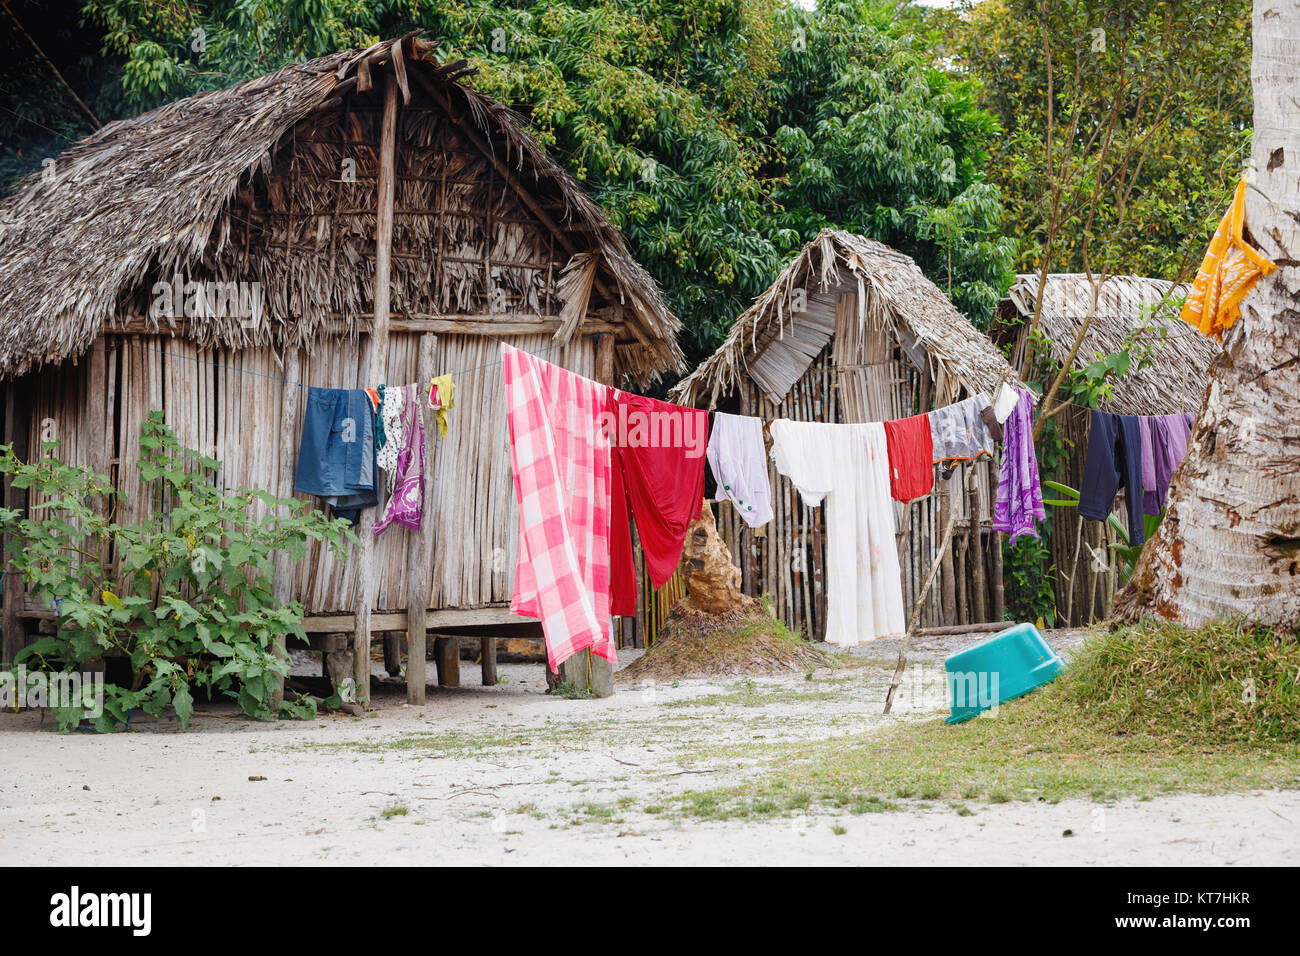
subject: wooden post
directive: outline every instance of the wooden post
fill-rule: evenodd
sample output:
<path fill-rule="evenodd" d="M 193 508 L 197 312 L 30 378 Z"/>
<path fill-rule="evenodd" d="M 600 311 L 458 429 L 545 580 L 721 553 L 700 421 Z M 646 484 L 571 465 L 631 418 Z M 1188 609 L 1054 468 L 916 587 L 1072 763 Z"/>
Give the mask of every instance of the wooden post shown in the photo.
<path fill-rule="evenodd" d="M 419 532 L 408 533 L 410 577 L 407 599 L 407 701 L 412 704 L 423 704 L 426 700 L 426 616 L 432 589 L 431 573 L 435 503 L 433 481 L 433 469 L 437 441 L 436 414 L 429 406 L 423 394 L 417 394 L 424 426 L 426 453 L 424 471 L 423 515 Z M 437 335 L 423 334 L 420 339 L 416 374 L 421 385 L 425 387 L 434 376 Z"/>
<path fill-rule="evenodd" d="M 496 637 L 486 636 L 480 639 L 481 661 L 481 677 L 483 686 L 494 686 L 497 682 L 497 656 Z"/>
<path fill-rule="evenodd" d="M 12 380 L 6 386 L 4 441 L 13 445 L 14 453 L 26 461 L 30 456 L 30 437 L 31 409 L 28 397 L 32 384 L 31 376 L 26 376 L 22 379 Z M 6 552 L 3 597 L 4 611 L 2 640 L 0 644 L 0 663 L 11 664 L 24 645 L 24 634 L 19 613 L 25 600 L 25 587 L 21 576 L 9 569 Z M 25 512 L 28 500 L 27 490 L 12 487 L 10 479 L 4 481 L 4 505 L 9 508 Z"/>
<path fill-rule="evenodd" d="M 991 576 L 992 611 L 991 616 L 993 621 L 999 622 L 1003 621 L 1005 614 L 1005 596 L 1003 554 L 1003 531 L 993 531 L 990 538 L 992 571 Z"/>
<path fill-rule="evenodd" d="M 459 639 L 455 636 L 442 636 L 435 638 L 435 660 L 439 686 L 459 686 Z"/>
<path fill-rule="evenodd" d="M 968 491 L 968 509 L 970 524 L 970 537 L 969 562 L 972 598 L 970 602 L 970 623 L 987 621 L 987 605 L 985 587 L 986 576 L 984 564 L 983 543 L 980 517 L 981 507 L 978 478 L 983 464 L 972 463 L 967 469 L 966 484 Z"/>
<path fill-rule="evenodd" d="M 950 548 L 956 521 L 956 508 L 950 508 L 943 537 L 920 591 L 900 649 L 892 681 L 887 691 L 883 714 L 887 715 L 891 712 L 893 698 L 900 683 L 906 664 L 911 638 L 916 629 L 936 575 L 943 563 L 945 557 L 951 558 Z"/>
<path fill-rule="evenodd" d="M 615 349 L 614 334 L 607 332 L 594 335 L 594 377 L 597 382 L 612 387 L 615 383 Z M 587 672 L 590 678 L 587 685 L 594 697 L 607 697 L 614 693 L 612 664 L 605 658 L 590 654 L 587 650 L 588 663 Z M 610 640 L 614 641 L 613 621 L 610 621 Z"/>
<path fill-rule="evenodd" d="M 397 631 L 388 631 L 383 636 L 383 647 L 385 671 L 391 677 L 398 677 L 401 672 L 401 648 L 403 632 Z"/>
<path fill-rule="evenodd" d="M 938 552 L 942 569 L 941 590 L 942 609 L 941 624 L 957 624 L 956 589 L 954 558 L 950 547 L 946 546 Z M 956 503 L 951 493 L 951 479 L 936 478 L 936 483 L 942 482 L 938 495 L 939 507 L 938 519 L 945 527 L 954 521 L 957 513 Z M 918 606 L 922 601 L 922 595 L 918 593 L 916 599 Z"/>
<path fill-rule="evenodd" d="M 282 498 L 292 498 L 298 443 L 298 410 L 302 388 L 298 383 L 300 374 L 300 351 L 297 346 L 287 347 L 283 358 L 284 382 L 281 391 L 281 405 L 278 474 L 276 496 Z M 292 599 L 298 563 L 285 550 L 276 553 L 273 567 L 272 592 L 276 602 L 282 605 Z M 284 678 L 277 676 L 272 692 L 272 706 L 276 710 L 283 699 Z M 273 649 L 275 654 L 284 661 L 288 658 L 284 636 L 276 637 Z"/>
<path fill-rule="evenodd" d="M 387 355 L 390 308 L 391 252 L 394 214 L 396 129 L 398 83 L 391 73 L 386 77 L 379 158 L 374 289 L 374 314 L 366 366 L 366 386 L 376 385 L 383 381 Z M 374 536 L 375 508 L 362 509 L 358 531 L 361 547 L 357 563 L 356 600 L 353 637 L 355 693 L 358 704 L 368 707 L 370 678 L 370 632 L 372 607 L 377 596 L 378 582 L 373 559 L 375 544 Z M 375 480 L 377 487 L 380 479 L 376 469 Z"/>

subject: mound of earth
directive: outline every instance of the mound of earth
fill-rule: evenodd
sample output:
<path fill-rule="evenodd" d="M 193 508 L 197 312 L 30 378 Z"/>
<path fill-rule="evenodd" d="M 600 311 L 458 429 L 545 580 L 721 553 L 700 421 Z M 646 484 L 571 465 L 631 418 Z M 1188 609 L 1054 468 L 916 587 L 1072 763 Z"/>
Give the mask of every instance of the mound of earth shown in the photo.
<path fill-rule="evenodd" d="M 655 679 L 805 672 L 812 668 L 835 666 L 835 659 L 811 646 L 774 617 L 766 606 L 741 591 L 741 574 L 719 534 L 709 504 L 704 502 L 698 515 L 685 533 L 683 569 L 686 595 L 674 605 L 656 640 L 643 656 L 615 676 L 624 680 Z"/>
<path fill-rule="evenodd" d="M 783 674 L 836 665 L 835 659 L 814 647 L 789 630 L 757 601 L 747 597 L 739 607 L 720 613 L 706 613 L 679 606 L 674 608 L 654 643 L 642 657 L 617 673 L 616 679 L 623 681 L 662 680 L 697 677 Z"/>

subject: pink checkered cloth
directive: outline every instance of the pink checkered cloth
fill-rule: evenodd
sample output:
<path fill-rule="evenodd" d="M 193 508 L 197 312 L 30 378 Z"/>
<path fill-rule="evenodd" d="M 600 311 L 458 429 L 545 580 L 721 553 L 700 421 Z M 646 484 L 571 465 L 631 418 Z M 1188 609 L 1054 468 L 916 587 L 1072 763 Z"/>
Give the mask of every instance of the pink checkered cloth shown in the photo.
<path fill-rule="evenodd" d="M 520 523 L 518 561 L 511 612 L 541 618 L 551 670 L 584 648 L 615 663 L 617 654 L 610 638 L 610 564 L 611 458 L 609 441 L 601 422 L 609 391 L 607 387 L 502 343 L 502 358 L 507 406 L 507 418 Z"/>

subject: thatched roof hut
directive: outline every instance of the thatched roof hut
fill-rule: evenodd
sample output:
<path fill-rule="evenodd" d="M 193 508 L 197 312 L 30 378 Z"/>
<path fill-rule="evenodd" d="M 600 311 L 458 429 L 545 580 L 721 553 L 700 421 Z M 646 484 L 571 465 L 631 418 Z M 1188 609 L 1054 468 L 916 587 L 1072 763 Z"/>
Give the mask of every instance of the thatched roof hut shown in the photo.
<path fill-rule="evenodd" d="M 736 321 L 721 347 L 672 390 L 673 399 L 687 405 L 713 404 L 738 387 L 745 372 L 772 401 L 780 401 L 835 334 L 836 327 L 826 310 L 808 306 L 797 310 L 799 296 L 806 302 L 826 301 L 843 292 L 854 293 L 855 319 L 861 328 L 885 329 L 930 381 L 942 377 L 969 394 L 991 389 L 1008 375 L 1017 382 L 1005 359 L 924 274 L 911 258 L 876 241 L 841 230 L 826 229 L 816 236 Z"/>
<path fill-rule="evenodd" d="M 435 374 L 456 374 L 456 403 L 449 436 L 429 443 L 426 520 L 420 534 L 393 530 L 344 562 L 319 549 L 277 570 L 276 595 L 303 601 L 312 634 L 356 633 L 358 687 L 366 678 L 363 641 L 372 631 L 423 634 L 428 627 L 509 626 L 517 529 L 498 357 L 502 340 L 601 381 L 644 383 L 682 364 L 677 319 L 602 211 L 526 133 L 520 117 L 467 85 L 471 70 L 433 60 L 433 44 L 412 35 L 357 51 L 335 53 L 109 125 L 64 152 L 0 204 L 0 371 L 5 439 L 26 452 L 42 437 L 58 437 L 58 456 L 110 476 L 119 492 L 117 517 L 130 521 L 151 507 L 135 468 L 142 419 L 158 408 L 184 444 L 222 462 L 224 483 L 291 495 L 306 385 L 345 388 L 426 381 Z M 13 575 L 5 579 L 5 636 L 21 635 L 20 621 L 52 617 L 48 608 L 31 607 Z M 26 507 L 25 492 L 6 488 L 6 505 Z"/>
<path fill-rule="evenodd" d="M 871 239 L 828 228 L 815 237 L 737 320 L 721 347 L 670 393 L 677 402 L 763 417 L 832 422 L 864 422 L 903 418 L 994 389 L 1003 381 L 1023 385 L 1000 351 L 960 313 L 909 257 Z M 1001 550 L 990 523 L 996 479 L 987 461 L 974 466 L 976 480 L 969 490 L 959 475 L 935 482 L 936 494 L 899 510 L 899 544 L 906 604 L 913 607 L 951 507 L 958 511 L 958 531 L 922 623 L 940 626 L 1002 619 Z M 746 594 L 770 594 L 783 621 L 813 638 L 825 632 L 825 527 L 822 509 L 805 507 L 790 482 L 772 469 L 775 521 L 756 533 L 743 524 L 727 502 L 719 503 L 718 529 L 740 560 Z"/>
<path fill-rule="evenodd" d="M 1093 308 L 1093 285 L 1084 274 L 1048 274 L 1039 320 L 1048 353 L 1057 367 L 1066 360 L 1087 316 L 1094 316 L 1073 364 L 1077 369 L 1130 344 L 1136 349 L 1156 348 L 1155 361 L 1144 369 L 1131 371 L 1116 382 L 1112 396 L 1101 403 L 1101 410 L 1118 414 L 1157 415 L 1196 411 L 1206 382 L 1209 363 L 1219 350 L 1215 343 L 1177 317 L 1188 288 L 1165 280 L 1132 276 L 1111 276 L 1098 281 L 1096 304 Z M 1039 274 L 1020 274 L 999 306 L 999 319 L 991 333 L 995 340 L 1011 344 L 1012 362 L 1022 373 L 1029 326 L 1039 299 Z"/>
<path fill-rule="evenodd" d="M 1049 373 L 1067 360 L 1087 316 L 1093 316 L 1073 364 L 1079 370 L 1103 356 L 1124 348 L 1152 351 L 1153 362 L 1141 370 L 1134 368 L 1114 382 L 1111 395 L 1099 402 L 1099 410 L 1117 414 L 1145 416 L 1197 412 L 1206 386 L 1209 364 L 1220 348 L 1177 316 L 1188 289 L 1165 280 L 1133 276 L 1110 276 L 1096 282 L 1094 306 L 1094 283 L 1083 274 L 1048 274 L 1038 319 L 1045 344 L 1036 353 L 1050 360 Z M 1102 561 L 1118 538 L 1104 522 L 1081 521 L 1072 508 L 1052 508 L 1050 548 L 1058 623 L 1076 625 L 1108 616 L 1118 580 L 1113 561 Z M 991 335 L 1009 350 L 1014 366 L 1027 378 L 1032 372 L 1025 368 L 1030 325 L 1039 300 L 1039 274 L 1020 274 L 1000 305 Z M 1081 485 L 1090 424 L 1088 409 L 1071 407 L 1053 419 L 1068 453 L 1055 472 L 1042 475 L 1077 489 Z"/>
<path fill-rule="evenodd" d="M 395 69 L 403 97 L 401 137 L 406 147 L 391 268 L 396 321 L 485 313 L 550 313 L 564 315 L 566 337 L 586 311 L 616 313 L 621 326 L 615 371 L 644 381 L 682 362 L 675 336 L 680 325 L 604 213 L 525 131 L 520 116 L 462 82 L 473 73 L 462 63 L 438 64 L 431 58 L 434 43 L 411 37 L 296 64 L 224 90 L 202 93 L 104 127 L 59 155 L 51 166 L 26 178 L 0 205 L 0 379 L 82 354 L 102 331 L 129 328 L 171 329 L 148 315 L 152 280 L 200 270 L 210 281 L 259 281 L 267 293 L 265 321 L 252 328 L 234 316 L 193 322 L 184 334 L 201 346 L 302 346 L 311 351 L 323 336 L 368 332 L 373 291 L 376 208 L 359 200 L 374 189 L 377 140 L 376 70 Z M 528 230 L 541 226 L 542 248 L 535 248 Z M 486 213 L 491 246 L 480 231 Z"/>

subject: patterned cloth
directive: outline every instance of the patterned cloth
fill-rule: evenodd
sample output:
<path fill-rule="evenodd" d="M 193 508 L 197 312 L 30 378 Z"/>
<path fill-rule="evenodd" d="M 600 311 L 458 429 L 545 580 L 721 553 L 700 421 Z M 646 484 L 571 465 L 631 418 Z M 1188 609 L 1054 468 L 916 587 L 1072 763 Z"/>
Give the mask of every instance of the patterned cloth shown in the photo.
<path fill-rule="evenodd" d="M 617 655 L 610 639 L 610 562 L 611 448 L 601 422 L 610 392 L 606 387 L 502 343 L 502 360 L 515 488 L 520 520 L 518 564 L 511 609 L 515 614 L 540 617 L 545 635 L 549 665 L 552 671 L 571 655 L 587 648 L 615 664 Z"/>
<path fill-rule="evenodd" d="M 1223 332 L 1232 326 L 1240 316 L 1240 303 L 1262 277 L 1274 271 L 1276 266 L 1252 248 L 1244 239 L 1245 195 L 1246 182 L 1244 177 L 1237 186 L 1232 203 L 1217 228 L 1180 314 L 1181 319 L 1196 327 L 1205 335 L 1222 340 Z"/>
<path fill-rule="evenodd" d="M 374 525 L 374 533 L 378 535 L 395 522 L 413 530 L 420 529 L 423 510 L 424 486 L 425 442 L 423 423 L 415 384 L 403 387 L 386 389 L 385 396 L 386 403 L 398 395 L 403 395 L 401 402 L 402 414 L 400 424 L 404 442 L 398 455 L 392 493 L 382 518 Z M 390 438 L 389 446 L 395 447 L 395 442 Z"/>
<path fill-rule="evenodd" d="M 406 446 L 406 435 L 404 431 L 403 401 L 405 388 L 380 386 L 379 428 L 376 461 L 379 468 L 391 474 L 399 467 L 399 454 Z"/>
<path fill-rule="evenodd" d="M 937 409 L 929 413 L 934 462 L 974 460 L 981 455 L 992 456 L 994 451 L 993 440 L 981 415 L 982 409 L 990 405 L 989 397 L 982 393 L 963 401 Z"/>
<path fill-rule="evenodd" d="M 1004 424 L 1004 439 L 993 525 L 995 530 L 1008 532 L 1013 543 L 1020 535 L 1039 536 L 1034 523 L 1045 519 L 1046 515 L 1043 503 L 1033 438 L 1033 393 L 1021 391 L 1018 403 Z"/>

